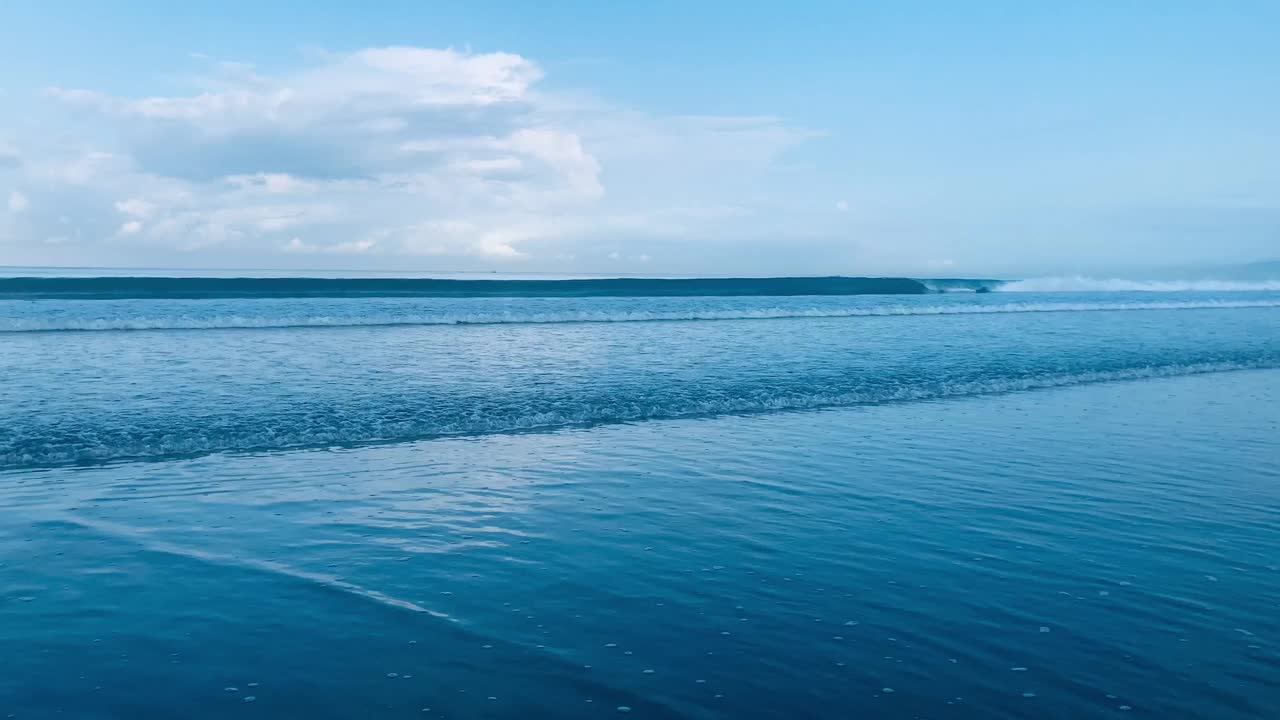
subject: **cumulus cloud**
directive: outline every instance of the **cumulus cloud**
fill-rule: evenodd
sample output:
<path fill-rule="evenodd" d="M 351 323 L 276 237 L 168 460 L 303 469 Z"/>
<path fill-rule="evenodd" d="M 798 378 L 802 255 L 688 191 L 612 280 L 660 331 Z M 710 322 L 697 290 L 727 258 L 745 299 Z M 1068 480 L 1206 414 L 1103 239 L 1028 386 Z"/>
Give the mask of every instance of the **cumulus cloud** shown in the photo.
<path fill-rule="evenodd" d="M 57 111 L 89 120 L 111 146 L 69 145 L 39 158 L 22 157 L 20 171 L 73 215 L 67 227 L 28 230 L 93 245 L 217 252 L 223 256 L 356 255 L 365 257 L 440 256 L 519 263 L 534 258 L 604 257 L 569 246 L 602 241 L 601 234 L 631 243 L 688 232 L 741 216 L 719 212 L 747 180 L 789 147 L 813 135 L 771 117 L 657 116 L 540 92 L 541 67 L 521 55 L 388 46 L 345 53 L 313 53 L 301 67 L 283 72 L 263 72 L 251 65 L 202 59 L 208 69 L 187 94 L 127 97 L 91 89 L 53 87 L 44 91 Z M 688 205 L 688 187 L 700 188 L 708 213 Z M 626 256 L 646 261 L 649 255 L 638 245 Z"/>

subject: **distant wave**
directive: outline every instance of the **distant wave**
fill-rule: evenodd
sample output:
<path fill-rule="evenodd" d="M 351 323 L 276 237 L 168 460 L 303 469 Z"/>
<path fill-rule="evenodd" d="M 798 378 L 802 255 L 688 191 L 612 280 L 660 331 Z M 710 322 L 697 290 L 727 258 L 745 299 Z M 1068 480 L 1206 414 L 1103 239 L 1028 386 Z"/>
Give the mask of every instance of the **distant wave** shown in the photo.
<path fill-rule="evenodd" d="M 56 438 L 31 437 L 0 445 L 0 469 L 28 468 L 160 459 L 224 452 L 252 452 L 401 442 L 442 437 L 550 430 L 587 425 L 796 410 L 806 410 L 986 395 L 1107 382 L 1159 378 L 1279 367 L 1280 358 L 1258 357 L 1242 360 L 1141 366 L 1061 374 L 1052 373 L 899 383 L 879 382 L 832 392 L 808 392 L 778 388 L 764 393 L 756 390 L 698 398 L 683 396 L 616 397 L 605 404 L 588 398 L 562 398 L 544 410 L 522 405 L 502 405 L 480 414 L 470 410 L 392 420 L 375 408 L 343 418 L 248 416 L 233 424 L 199 422 L 153 429 L 128 423 L 113 428 L 97 426 L 72 434 L 61 430 Z"/>
<path fill-rule="evenodd" d="M 1210 292 L 1273 291 L 1280 290 L 1280 280 L 1246 282 L 1242 281 L 1210 280 L 1178 281 L 1143 281 L 1115 278 L 1095 278 L 1083 276 L 1049 277 L 1012 281 L 993 285 L 993 289 L 1000 292 L 1037 292 L 1041 293 L 1056 292 L 1190 292 L 1199 291 Z"/>
<path fill-rule="evenodd" d="M 261 278 L 161 277 L 22 277 L 0 278 L 0 299 L 161 299 L 350 297 L 690 297 L 901 294 L 918 295 L 930 292 L 922 282 L 907 278 L 835 277 L 717 278 L 606 278 L 549 280 L 402 278 L 309 278 L 289 277 Z"/>
<path fill-rule="evenodd" d="M 402 314 L 378 313 L 343 315 L 322 314 L 274 315 L 253 316 L 236 314 L 199 316 L 177 314 L 169 316 L 101 318 L 33 316 L 19 317 L 0 317 L 0 333 L 232 329 L 453 325 L 604 323 L 742 320 L 1031 313 L 1218 309 L 1280 307 L 1280 299 L 1120 302 L 891 305 L 839 308 L 828 307 L 658 311 L 590 310 L 527 312 L 487 312 L 424 314 Z"/>

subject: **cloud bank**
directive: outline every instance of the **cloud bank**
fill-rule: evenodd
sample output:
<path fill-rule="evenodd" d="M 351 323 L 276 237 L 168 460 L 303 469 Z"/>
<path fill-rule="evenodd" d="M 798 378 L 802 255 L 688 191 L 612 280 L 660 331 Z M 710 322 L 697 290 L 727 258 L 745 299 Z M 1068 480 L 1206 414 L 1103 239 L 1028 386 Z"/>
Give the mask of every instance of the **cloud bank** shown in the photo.
<path fill-rule="evenodd" d="M 410 47 L 381 47 L 346 53 L 314 53 L 292 72 L 264 73 L 249 64 L 209 61 L 186 95 L 125 97 L 85 88 L 48 87 L 40 100 L 81 132 L 0 145 L 0 191 L 8 189 L 8 216 L 0 221 L 0 246 L 10 258 L 83 259 L 83 264 L 156 258 L 164 262 L 297 264 L 299 257 L 353 266 L 546 268 L 597 260 L 646 262 L 660 244 L 741 219 L 746 210 L 726 200 L 769 169 L 783 152 L 815 135 L 772 117 L 658 116 L 538 91 L 544 70 L 522 55 Z M 664 186 L 694 182 L 714 188 L 692 203 Z"/>

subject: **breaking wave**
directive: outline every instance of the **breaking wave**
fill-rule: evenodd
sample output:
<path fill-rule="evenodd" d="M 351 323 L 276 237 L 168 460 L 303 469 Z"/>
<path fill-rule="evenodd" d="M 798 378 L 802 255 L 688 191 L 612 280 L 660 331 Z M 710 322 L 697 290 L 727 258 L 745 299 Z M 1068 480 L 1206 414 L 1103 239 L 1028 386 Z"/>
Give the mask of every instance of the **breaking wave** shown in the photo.
<path fill-rule="evenodd" d="M 1038 278 L 1006 282 L 993 286 L 997 292 L 1029 292 L 1040 293 L 1063 292 L 1232 292 L 1275 291 L 1280 290 L 1280 280 L 1255 281 L 1201 280 L 1145 281 L 1116 278 L 1095 278 L 1084 276 Z"/>

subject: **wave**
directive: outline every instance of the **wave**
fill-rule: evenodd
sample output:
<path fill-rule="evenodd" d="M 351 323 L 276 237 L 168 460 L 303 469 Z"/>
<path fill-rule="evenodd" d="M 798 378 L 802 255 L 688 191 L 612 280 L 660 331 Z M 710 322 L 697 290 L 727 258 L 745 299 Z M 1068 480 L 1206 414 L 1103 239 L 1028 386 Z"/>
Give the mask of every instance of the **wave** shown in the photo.
<path fill-rule="evenodd" d="M 1069 276 L 1065 277 L 1048 277 L 1005 282 L 993 285 L 992 289 L 999 292 L 1034 292 L 1041 293 L 1064 292 L 1229 292 L 1274 291 L 1280 290 L 1280 280 L 1256 281 L 1203 280 L 1163 281 L 1144 281 L 1116 278 L 1095 278 L 1084 276 Z"/>
<path fill-rule="evenodd" d="M 1139 366 L 1070 373 L 1049 373 L 900 383 L 892 380 L 830 392 L 762 388 L 712 396 L 616 397 L 604 402 L 590 398 L 560 398 L 542 410 L 534 406 L 500 405 L 485 412 L 425 413 L 398 420 L 389 419 L 385 407 L 342 417 L 291 418 L 269 417 L 245 418 L 236 423 L 196 422 L 179 427 L 150 428 L 135 425 L 115 428 L 93 427 L 69 434 L 60 430 L 57 438 L 33 437 L 0 446 L 0 470 L 167 459 L 227 452 L 256 452 L 393 443 L 447 437 L 539 431 L 603 424 L 884 404 L 998 394 L 1108 382 L 1162 378 L 1280 367 L 1280 358 L 1271 355 L 1240 360 Z"/>
<path fill-rule="evenodd" d="M 0 333 L 237 329 L 391 326 L 602 323 L 750 320 L 1032 313 L 1266 308 L 1280 307 L 1280 299 L 1165 301 L 1133 302 L 957 304 L 931 305 L 892 305 L 834 308 L 825 307 L 655 311 L 588 310 L 530 312 L 486 312 L 423 314 L 355 314 L 346 316 L 330 314 L 263 316 L 234 314 L 202 316 L 179 315 L 169 316 L 101 318 L 31 316 L 25 317 L 0 317 Z"/>
<path fill-rule="evenodd" d="M 347 297 L 650 297 L 926 294 L 930 290 L 919 281 L 907 278 L 831 277 L 717 278 L 488 279 L 392 278 L 316 278 L 294 277 L 258 278 L 167 277 L 20 277 L 0 278 L 0 299 L 162 299 Z"/>

